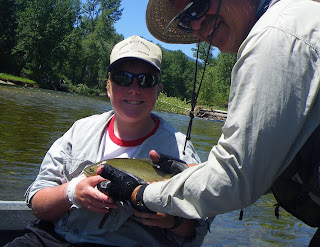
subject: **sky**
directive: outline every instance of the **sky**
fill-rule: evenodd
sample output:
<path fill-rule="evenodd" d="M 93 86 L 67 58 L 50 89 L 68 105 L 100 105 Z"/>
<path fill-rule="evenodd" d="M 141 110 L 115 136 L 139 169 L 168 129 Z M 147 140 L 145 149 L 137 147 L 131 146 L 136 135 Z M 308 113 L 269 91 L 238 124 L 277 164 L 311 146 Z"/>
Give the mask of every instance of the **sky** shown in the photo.
<path fill-rule="evenodd" d="M 157 44 L 159 44 L 163 47 L 169 50 L 180 50 L 188 56 L 193 58 L 193 53 L 191 48 L 196 48 L 196 44 L 170 44 L 164 43 L 158 40 L 151 35 L 148 30 L 145 21 L 145 14 L 148 0 L 122 0 L 121 3 L 123 10 L 121 19 L 115 23 L 115 26 L 117 33 L 122 34 L 125 39 L 133 35 L 138 35 Z"/>

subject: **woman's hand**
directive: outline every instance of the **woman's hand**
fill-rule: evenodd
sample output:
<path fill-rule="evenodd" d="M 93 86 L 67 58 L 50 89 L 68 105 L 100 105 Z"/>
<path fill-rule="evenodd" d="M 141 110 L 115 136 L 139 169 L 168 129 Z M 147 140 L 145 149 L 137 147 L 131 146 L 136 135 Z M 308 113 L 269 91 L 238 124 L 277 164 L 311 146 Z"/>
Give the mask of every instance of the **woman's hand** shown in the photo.
<path fill-rule="evenodd" d="M 80 181 L 76 187 L 76 191 L 75 192 L 77 201 L 81 204 L 82 207 L 94 212 L 101 213 L 105 213 L 109 212 L 109 208 L 116 208 L 116 206 L 112 198 L 104 194 L 95 188 L 97 184 L 101 182 L 107 180 L 98 175 L 97 175 L 95 176 L 87 177 Z"/>
<path fill-rule="evenodd" d="M 167 214 L 159 213 L 152 214 L 148 213 L 144 213 L 137 211 L 135 211 L 134 215 L 139 218 L 141 219 L 142 224 L 150 226 L 154 226 L 162 228 L 171 228 L 175 223 L 175 217 Z"/>
<path fill-rule="evenodd" d="M 183 218 L 181 223 L 177 228 L 171 229 L 176 223 L 176 220 L 174 216 L 166 214 L 160 213 L 159 212 L 155 214 L 145 213 L 140 212 L 135 210 L 134 215 L 137 217 L 141 219 L 141 223 L 148 226 L 154 226 L 169 230 L 171 231 L 178 236 L 186 238 L 187 237 L 192 237 L 195 233 L 195 229 L 194 220 L 184 219 Z"/>

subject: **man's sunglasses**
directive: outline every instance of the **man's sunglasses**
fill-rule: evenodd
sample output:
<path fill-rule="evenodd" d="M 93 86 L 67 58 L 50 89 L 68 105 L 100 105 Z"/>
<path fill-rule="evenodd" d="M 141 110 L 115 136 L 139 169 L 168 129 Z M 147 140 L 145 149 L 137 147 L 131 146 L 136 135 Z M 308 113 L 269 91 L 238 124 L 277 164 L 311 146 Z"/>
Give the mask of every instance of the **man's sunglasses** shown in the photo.
<path fill-rule="evenodd" d="M 172 19 L 166 27 L 163 33 L 165 33 L 173 22 L 177 19 L 179 19 L 179 22 L 177 23 L 177 27 L 183 31 L 187 33 L 193 33 L 194 29 L 191 26 L 190 22 L 193 20 L 197 20 L 204 16 L 208 10 L 210 6 L 210 0 L 194 0 L 189 3 L 185 8 Z"/>
<path fill-rule="evenodd" d="M 142 88 L 149 88 L 153 87 L 158 84 L 160 80 L 159 76 L 154 75 L 150 73 L 133 74 L 133 73 L 122 71 L 118 71 L 120 72 L 111 73 L 111 80 L 118 85 L 127 87 L 131 85 L 133 82 L 133 80 L 136 76 L 138 85 Z"/>

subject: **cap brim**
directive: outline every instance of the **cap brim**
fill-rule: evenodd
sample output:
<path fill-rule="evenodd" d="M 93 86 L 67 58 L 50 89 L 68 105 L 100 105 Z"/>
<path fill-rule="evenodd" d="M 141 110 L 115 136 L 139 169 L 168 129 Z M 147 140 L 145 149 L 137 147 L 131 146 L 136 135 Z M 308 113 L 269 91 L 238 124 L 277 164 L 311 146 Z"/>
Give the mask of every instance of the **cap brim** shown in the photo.
<path fill-rule="evenodd" d="M 110 72 L 114 67 L 116 65 L 122 61 L 126 59 L 138 59 L 148 63 L 158 70 L 159 71 L 161 72 L 161 69 L 153 63 L 147 60 L 141 58 L 133 57 L 123 57 L 115 61 L 111 64 L 108 67 L 107 72 Z"/>

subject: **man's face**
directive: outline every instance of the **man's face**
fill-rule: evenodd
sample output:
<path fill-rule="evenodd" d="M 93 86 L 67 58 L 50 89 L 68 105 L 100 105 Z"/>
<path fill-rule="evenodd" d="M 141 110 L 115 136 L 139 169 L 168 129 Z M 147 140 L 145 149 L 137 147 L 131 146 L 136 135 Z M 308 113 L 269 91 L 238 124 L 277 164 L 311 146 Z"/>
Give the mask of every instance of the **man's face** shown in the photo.
<path fill-rule="evenodd" d="M 218 47 L 221 52 L 230 53 L 237 53 L 240 46 L 248 34 L 255 22 L 255 14 L 259 0 L 222 0 L 220 10 L 218 15 L 216 29 L 213 36 L 212 45 Z M 219 0 L 210 0 L 210 6 L 206 14 L 198 20 L 191 21 L 191 26 L 194 30 L 195 36 L 208 43 L 210 43 L 210 36 L 215 26 L 215 20 L 217 15 Z M 175 0 L 174 5 L 177 13 L 183 9 L 191 0 Z"/>

